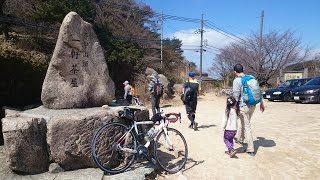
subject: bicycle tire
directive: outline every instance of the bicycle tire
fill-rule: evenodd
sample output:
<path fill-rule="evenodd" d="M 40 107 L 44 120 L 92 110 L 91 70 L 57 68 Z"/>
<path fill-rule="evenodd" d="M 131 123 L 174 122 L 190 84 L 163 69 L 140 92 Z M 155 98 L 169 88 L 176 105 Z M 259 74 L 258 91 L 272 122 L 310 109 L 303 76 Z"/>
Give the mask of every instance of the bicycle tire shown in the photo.
<path fill-rule="evenodd" d="M 115 174 L 123 172 L 131 166 L 134 161 L 136 157 L 136 153 L 125 152 L 120 150 L 117 145 L 135 150 L 137 149 L 137 138 L 135 134 L 131 130 L 126 136 L 122 136 L 129 131 L 128 127 L 120 123 L 113 122 L 105 125 L 98 129 L 98 130 L 95 134 L 91 144 L 92 156 L 97 166 L 102 170 L 110 174 Z M 124 137 L 121 139 L 119 138 Z"/>
<path fill-rule="evenodd" d="M 161 133 L 160 132 L 156 138 L 154 145 L 154 150 L 155 158 L 160 167 L 164 170 L 170 173 L 176 173 L 182 169 L 185 165 L 187 161 L 188 153 L 188 149 L 186 141 L 184 137 L 178 130 L 171 128 L 167 128 L 167 133 L 171 140 L 173 145 L 173 150 L 171 151 L 167 148 L 165 147 L 169 145 L 164 145 L 164 143 L 168 142 L 165 140 L 165 134 L 164 129 Z"/>

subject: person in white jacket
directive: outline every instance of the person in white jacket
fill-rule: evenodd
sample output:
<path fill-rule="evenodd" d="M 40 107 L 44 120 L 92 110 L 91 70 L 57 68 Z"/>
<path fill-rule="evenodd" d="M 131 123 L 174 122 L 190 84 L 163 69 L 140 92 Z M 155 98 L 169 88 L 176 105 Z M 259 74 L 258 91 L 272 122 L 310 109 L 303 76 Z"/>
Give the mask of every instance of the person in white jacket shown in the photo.
<path fill-rule="evenodd" d="M 221 127 L 222 125 L 222 129 L 224 132 L 224 142 L 228 150 L 224 152 L 229 155 L 231 159 L 236 153 L 236 152 L 233 147 L 234 147 L 233 138 L 235 137 L 237 130 L 237 119 L 239 118 L 240 112 L 239 104 L 233 96 L 229 96 L 227 99 L 226 103 L 226 107 L 225 112 L 223 117 Z"/>

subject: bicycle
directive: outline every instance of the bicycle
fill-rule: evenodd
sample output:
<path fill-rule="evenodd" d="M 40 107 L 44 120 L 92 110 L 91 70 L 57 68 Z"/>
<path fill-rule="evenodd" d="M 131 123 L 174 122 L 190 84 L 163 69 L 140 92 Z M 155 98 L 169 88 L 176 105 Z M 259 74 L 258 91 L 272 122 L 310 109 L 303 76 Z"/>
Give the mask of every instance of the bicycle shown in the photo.
<path fill-rule="evenodd" d="M 117 174 L 125 171 L 132 165 L 136 158 L 145 158 L 154 165 L 159 165 L 164 170 L 170 173 L 175 173 L 181 170 L 185 166 L 188 155 L 188 150 L 186 141 L 182 134 L 178 130 L 168 127 L 169 123 L 174 123 L 179 120 L 181 122 L 181 113 L 170 113 L 163 115 L 159 113 L 152 118 L 157 120 L 159 122 L 156 133 L 151 137 L 144 143 L 145 134 L 139 131 L 140 125 L 149 124 L 156 124 L 152 121 L 137 121 L 134 116 L 135 112 L 141 110 L 139 109 L 125 107 L 120 117 L 124 117 L 129 120 L 129 126 L 118 122 L 111 122 L 99 128 L 95 134 L 91 144 L 92 155 L 95 162 L 100 169 L 109 174 Z M 148 154 L 148 148 L 153 140 L 154 142 L 154 158 L 151 158 Z"/>

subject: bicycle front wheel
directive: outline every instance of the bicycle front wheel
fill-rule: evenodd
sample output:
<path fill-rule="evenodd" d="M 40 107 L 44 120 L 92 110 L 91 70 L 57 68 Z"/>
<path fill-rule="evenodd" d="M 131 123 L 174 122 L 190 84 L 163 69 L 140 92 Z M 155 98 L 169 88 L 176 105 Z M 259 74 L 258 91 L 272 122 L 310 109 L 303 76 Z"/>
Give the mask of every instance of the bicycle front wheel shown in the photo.
<path fill-rule="evenodd" d="M 188 152 L 187 144 L 185 139 L 181 133 L 177 130 L 172 128 L 167 128 L 167 133 L 163 130 L 157 137 L 154 144 L 155 156 L 156 159 L 161 168 L 170 173 L 175 173 L 181 170 L 185 165 L 187 160 Z"/>
<path fill-rule="evenodd" d="M 95 162 L 100 169 L 108 173 L 113 174 L 119 173 L 123 172 L 131 166 L 135 159 L 136 155 L 137 143 L 135 134 L 131 131 L 129 131 L 128 127 L 120 123 L 109 123 L 100 128 L 95 134 L 91 144 L 92 155 Z"/>

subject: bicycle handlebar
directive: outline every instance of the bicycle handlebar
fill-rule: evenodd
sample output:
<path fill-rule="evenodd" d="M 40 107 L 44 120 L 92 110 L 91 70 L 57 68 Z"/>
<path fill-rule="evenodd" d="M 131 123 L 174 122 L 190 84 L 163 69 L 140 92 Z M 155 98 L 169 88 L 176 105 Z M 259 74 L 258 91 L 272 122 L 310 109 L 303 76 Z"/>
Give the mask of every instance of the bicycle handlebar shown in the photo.
<path fill-rule="evenodd" d="M 167 113 L 166 115 L 165 113 L 164 119 L 168 120 L 169 123 L 174 123 L 178 121 L 179 120 L 181 124 L 181 113 Z"/>

